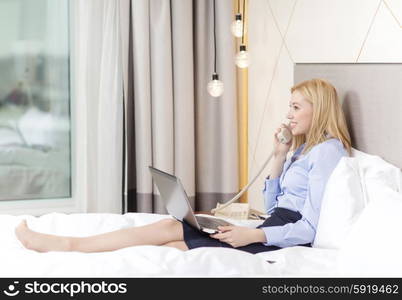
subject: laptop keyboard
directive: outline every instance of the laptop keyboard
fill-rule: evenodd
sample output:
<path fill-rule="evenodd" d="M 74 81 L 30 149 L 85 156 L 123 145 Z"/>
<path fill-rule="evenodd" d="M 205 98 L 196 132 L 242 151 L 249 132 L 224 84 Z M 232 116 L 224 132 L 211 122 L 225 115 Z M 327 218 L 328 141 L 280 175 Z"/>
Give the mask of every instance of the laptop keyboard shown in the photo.
<path fill-rule="evenodd" d="M 218 226 L 229 226 L 234 225 L 224 220 L 220 219 L 213 218 L 201 216 L 195 216 L 200 226 L 204 228 L 217 229 Z"/>

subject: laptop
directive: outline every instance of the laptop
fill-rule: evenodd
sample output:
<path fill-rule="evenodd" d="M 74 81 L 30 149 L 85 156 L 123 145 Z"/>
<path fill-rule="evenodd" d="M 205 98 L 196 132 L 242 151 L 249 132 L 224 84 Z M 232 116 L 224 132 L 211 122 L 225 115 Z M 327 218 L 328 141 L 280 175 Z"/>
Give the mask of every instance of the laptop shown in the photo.
<path fill-rule="evenodd" d="M 153 167 L 148 166 L 157 187 L 160 193 L 162 199 L 169 214 L 180 221 L 184 221 L 194 228 L 206 233 L 210 234 L 219 233 L 217 226 L 229 226 L 233 224 L 222 219 L 214 217 L 203 216 L 195 215 L 193 210 L 189 202 L 188 197 L 179 178 L 167 173 Z"/>

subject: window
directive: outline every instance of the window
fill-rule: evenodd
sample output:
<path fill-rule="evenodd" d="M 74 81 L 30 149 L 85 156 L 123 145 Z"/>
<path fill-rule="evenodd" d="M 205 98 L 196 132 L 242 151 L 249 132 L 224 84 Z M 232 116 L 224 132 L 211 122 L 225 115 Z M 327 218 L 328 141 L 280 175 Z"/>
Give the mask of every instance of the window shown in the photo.
<path fill-rule="evenodd" d="M 18 200 L 70 198 L 72 192 L 71 163 L 70 65 L 69 34 L 69 0 L 0 0 L 0 200 Z"/>

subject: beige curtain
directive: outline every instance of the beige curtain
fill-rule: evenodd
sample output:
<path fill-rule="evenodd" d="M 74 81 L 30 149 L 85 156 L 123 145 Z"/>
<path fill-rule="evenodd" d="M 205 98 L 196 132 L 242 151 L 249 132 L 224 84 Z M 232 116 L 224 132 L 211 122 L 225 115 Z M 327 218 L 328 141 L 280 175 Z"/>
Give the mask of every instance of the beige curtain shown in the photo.
<path fill-rule="evenodd" d="M 85 145 L 87 152 L 83 157 L 87 158 L 85 187 L 87 195 L 87 204 L 86 211 L 96 213 L 122 213 L 122 209 L 123 129 L 123 101 L 122 88 L 123 84 L 121 56 L 120 8 L 119 2 L 106 0 L 72 1 L 74 9 L 73 13 L 74 27 L 74 41 L 72 45 L 74 52 L 75 67 L 73 71 L 75 84 L 74 89 L 79 106 L 86 118 L 86 123 L 76 123 L 77 130 L 86 134 Z"/>
<path fill-rule="evenodd" d="M 205 88 L 213 72 L 214 45 L 213 40 L 213 1 L 170 0 L 121 0 L 120 5 L 123 50 L 125 110 L 125 164 L 124 177 L 125 211 L 166 213 L 148 169 L 149 165 L 180 177 L 194 210 L 208 210 L 216 206 L 217 201 L 224 203 L 239 191 L 238 180 L 237 102 L 235 82 L 236 76 L 233 58 L 235 54 L 234 40 L 230 32 L 230 27 L 233 17 L 233 0 L 216 0 L 217 71 L 225 86 L 224 94 L 219 98 L 211 98 Z"/>

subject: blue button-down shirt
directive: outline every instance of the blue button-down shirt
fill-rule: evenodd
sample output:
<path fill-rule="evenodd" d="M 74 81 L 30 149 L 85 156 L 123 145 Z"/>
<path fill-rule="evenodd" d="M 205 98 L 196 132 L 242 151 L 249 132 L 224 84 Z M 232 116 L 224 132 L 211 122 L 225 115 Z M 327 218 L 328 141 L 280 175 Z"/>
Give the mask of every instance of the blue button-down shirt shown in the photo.
<path fill-rule="evenodd" d="M 315 236 L 324 190 L 329 177 L 341 158 L 348 155 L 341 142 L 337 139 L 331 138 L 322 143 L 316 145 L 306 154 L 300 155 L 303 149 L 304 144 L 299 147 L 290 158 L 286 160 L 280 177 L 272 179 L 266 179 L 263 192 L 266 210 L 269 215 L 276 206 L 298 212 L 303 216 L 298 222 L 286 224 L 282 226 L 263 227 L 266 237 L 267 242 L 263 244 L 268 246 L 273 245 L 280 247 L 286 247 L 303 244 L 312 243 Z"/>

